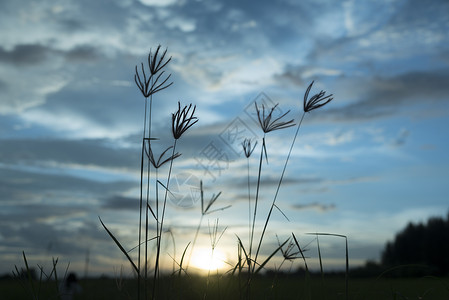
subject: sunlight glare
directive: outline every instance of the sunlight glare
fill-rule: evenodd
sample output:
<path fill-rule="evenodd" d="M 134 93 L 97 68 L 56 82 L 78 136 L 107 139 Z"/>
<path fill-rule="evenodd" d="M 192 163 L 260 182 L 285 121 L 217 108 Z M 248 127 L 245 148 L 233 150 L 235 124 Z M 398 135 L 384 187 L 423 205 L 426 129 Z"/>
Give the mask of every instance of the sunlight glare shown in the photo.
<path fill-rule="evenodd" d="M 195 249 L 192 255 L 191 266 L 204 271 L 209 271 L 209 270 L 213 271 L 223 269 L 226 265 L 226 261 L 227 259 L 225 253 L 219 250 L 220 249 L 215 249 L 212 256 L 212 249 L 204 248 Z"/>

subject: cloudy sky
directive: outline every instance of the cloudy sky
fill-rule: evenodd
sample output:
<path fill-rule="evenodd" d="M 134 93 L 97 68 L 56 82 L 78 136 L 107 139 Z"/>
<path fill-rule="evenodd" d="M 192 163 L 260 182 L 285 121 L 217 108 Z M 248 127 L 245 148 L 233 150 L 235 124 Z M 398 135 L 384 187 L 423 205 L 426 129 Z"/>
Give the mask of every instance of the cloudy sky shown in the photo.
<path fill-rule="evenodd" d="M 165 234 L 165 252 L 177 258 L 193 237 L 200 220 L 199 181 L 203 180 L 205 201 L 222 192 L 212 209 L 232 207 L 204 216 L 196 248 L 210 248 L 209 229 L 218 219 L 218 230 L 225 232 L 217 246 L 229 262 L 235 262 L 237 235 L 248 243 L 248 163 L 253 199 L 263 134 L 255 122 L 254 101 L 270 106 L 279 103 L 278 114 L 289 111 L 287 118 L 298 122 L 302 113 L 302 100 L 307 86 L 314 81 L 311 94 L 323 90 L 334 95 L 334 100 L 324 107 L 306 114 L 287 167 L 284 180 L 276 203 L 289 220 L 275 209 L 267 231 L 262 255 L 276 248 L 276 235 L 282 240 L 294 233 L 309 250 L 310 261 L 315 259 L 316 240 L 309 232 L 339 233 L 348 236 L 351 265 L 355 266 L 369 259 L 379 259 L 384 244 L 409 222 L 421 222 L 432 216 L 445 216 L 448 211 L 449 148 L 447 134 L 449 123 L 449 5 L 448 1 L 390 0 L 381 1 L 279 0 L 274 1 L 174 0 L 68 0 L 60 1 L 2 0 L 0 9 L 0 273 L 10 272 L 20 261 L 24 250 L 31 262 L 46 265 L 55 257 L 75 271 L 83 273 L 87 257 L 89 274 L 111 274 L 122 265 L 129 267 L 123 256 L 101 226 L 98 215 L 128 249 L 136 247 L 139 213 L 140 158 L 145 101 L 134 82 L 135 66 L 147 60 L 148 53 L 160 44 L 172 58 L 166 69 L 174 84 L 153 96 L 152 134 L 157 155 L 171 144 L 171 115 L 177 108 L 178 102 L 197 105 L 195 113 L 199 121 L 177 141 L 177 151 L 183 154 L 174 161 L 165 226 L 174 236 L 176 255 L 169 232 Z M 295 131 L 294 127 L 266 134 L 267 163 L 263 160 L 256 238 L 270 205 Z M 338 266 L 344 258 L 344 240 L 323 237 L 319 240 L 327 268 Z M 241 152 L 240 142 L 246 137 L 259 142 L 248 161 Z M 158 172 L 158 178 L 165 183 L 168 169 L 165 165 Z M 163 261 L 171 267 L 168 255 Z"/>

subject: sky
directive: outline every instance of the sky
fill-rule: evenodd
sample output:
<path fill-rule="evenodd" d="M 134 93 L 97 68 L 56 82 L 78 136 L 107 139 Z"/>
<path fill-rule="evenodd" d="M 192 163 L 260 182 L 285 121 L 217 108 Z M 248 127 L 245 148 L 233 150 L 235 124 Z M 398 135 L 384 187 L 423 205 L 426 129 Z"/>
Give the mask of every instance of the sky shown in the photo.
<path fill-rule="evenodd" d="M 152 97 L 152 131 L 155 154 L 172 145 L 171 117 L 179 105 L 196 105 L 195 115 L 199 120 L 177 142 L 176 151 L 183 155 L 173 161 L 163 240 L 163 265 L 172 268 L 172 257 L 179 262 L 183 250 L 193 239 L 201 217 L 199 185 L 202 180 L 205 202 L 221 192 L 211 209 L 218 210 L 203 217 L 194 251 L 211 248 L 211 236 L 215 226 L 222 235 L 215 250 L 226 263 L 235 263 L 238 237 L 248 246 L 248 171 L 253 208 L 263 133 L 257 123 L 254 102 L 267 108 L 279 104 L 274 114 L 288 113 L 285 120 L 301 120 L 304 93 L 313 80 L 311 95 L 323 90 L 335 98 L 325 106 L 306 114 L 291 154 L 272 216 L 264 240 L 261 255 L 267 255 L 293 233 L 305 249 L 311 266 L 317 266 L 317 238 L 307 233 L 325 232 L 344 235 L 348 238 L 350 266 L 355 267 L 369 260 L 379 260 L 384 245 L 410 222 L 424 222 L 430 217 L 448 215 L 449 165 L 447 129 L 449 125 L 449 5 L 448 1 L 390 0 L 376 1 L 284 0 L 269 1 L 179 0 L 68 0 L 58 1 L 2 0 L 0 6 L 0 272 L 6 274 L 22 264 L 22 251 L 26 253 L 30 263 L 50 267 L 52 258 L 58 257 L 60 266 L 82 274 L 111 276 L 123 266 L 126 274 L 131 274 L 129 263 L 102 227 L 99 217 L 129 251 L 138 244 L 140 166 L 145 100 L 134 82 L 135 70 L 159 44 L 171 59 L 165 70 L 174 84 Z M 263 159 L 255 238 L 259 237 L 277 186 L 296 127 L 266 133 L 267 160 Z M 319 237 L 325 270 L 344 265 L 345 241 L 339 237 Z M 240 143 L 245 137 L 258 142 L 249 160 L 243 155 Z M 157 178 L 166 185 L 168 164 L 158 170 Z M 150 185 L 152 193 L 156 178 L 153 171 Z M 281 260 L 277 256 L 272 265 L 279 266 Z M 129 253 L 136 260 L 136 249 Z M 292 268 L 302 265 L 297 259 Z"/>

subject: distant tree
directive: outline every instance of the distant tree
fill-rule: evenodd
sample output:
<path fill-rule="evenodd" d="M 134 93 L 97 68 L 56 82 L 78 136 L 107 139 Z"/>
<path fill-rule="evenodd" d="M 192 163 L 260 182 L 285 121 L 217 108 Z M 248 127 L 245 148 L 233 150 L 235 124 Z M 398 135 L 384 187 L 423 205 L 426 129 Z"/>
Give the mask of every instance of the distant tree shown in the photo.
<path fill-rule="evenodd" d="M 398 233 L 393 241 L 387 243 L 382 254 L 382 264 L 386 266 L 394 266 L 412 264 L 420 264 L 425 265 L 431 268 L 431 273 L 438 276 L 444 276 L 449 274 L 449 212 L 446 220 L 435 217 L 429 219 L 426 224 L 417 224 L 409 223 L 404 230 Z"/>

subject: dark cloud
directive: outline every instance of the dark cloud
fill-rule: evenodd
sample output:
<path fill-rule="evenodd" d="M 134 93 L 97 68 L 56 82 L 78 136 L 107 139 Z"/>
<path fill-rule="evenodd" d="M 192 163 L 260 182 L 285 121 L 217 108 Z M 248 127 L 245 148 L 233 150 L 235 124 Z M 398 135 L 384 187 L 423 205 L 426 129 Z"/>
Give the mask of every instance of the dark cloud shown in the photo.
<path fill-rule="evenodd" d="M 404 31 L 414 28 L 421 28 L 426 27 L 433 29 L 441 28 L 442 25 L 449 29 L 449 17 L 447 13 L 449 10 L 449 3 L 444 0 L 438 0 L 434 1 L 430 4 L 417 0 L 410 0 L 404 2 L 400 10 L 395 13 L 389 21 L 389 26 L 392 26 Z"/>
<path fill-rule="evenodd" d="M 285 71 L 284 72 L 280 74 L 276 74 L 274 77 L 277 82 L 282 85 L 288 85 L 302 87 L 306 84 L 304 80 L 303 79 L 303 67 L 297 67 L 289 65 L 285 67 Z"/>
<path fill-rule="evenodd" d="M 15 46 L 12 50 L 6 50 L 2 47 L 0 47 L 0 61 L 8 63 L 19 66 L 26 66 L 39 64 L 47 60 L 54 51 L 49 47 L 38 44 L 20 44 Z"/>
<path fill-rule="evenodd" d="M 135 183 L 123 181 L 105 182 L 93 181 L 77 177 L 65 175 L 64 173 L 58 174 L 46 174 L 45 168 L 35 170 L 34 172 L 22 171 L 12 169 L 0 168 L 1 181 L 0 182 L 0 191 L 2 196 L 0 199 L 3 205 L 16 204 L 23 203 L 21 204 L 46 201 L 53 201 L 63 205 L 67 205 L 74 200 L 85 202 L 94 201 L 107 195 L 125 191 L 135 187 Z"/>
<path fill-rule="evenodd" d="M 50 255 L 70 255 L 71 259 L 76 259 L 78 255 L 83 256 L 87 249 L 95 243 L 102 242 L 107 243 L 111 241 L 106 234 L 100 230 L 98 225 L 90 221 L 86 221 L 76 228 L 68 228 L 64 226 L 48 224 L 39 221 L 33 222 L 25 222 L 21 223 L 12 221 L 6 222 L 0 221 L 1 226 L 0 231 L 0 235 L 11 237 L 1 242 L 10 250 L 19 249 L 26 252 L 29 251 L 28 254 L 46 253 Z M 32 216 L 29 212 L 26 215 L 31 218 Z M 30 209 L 35 208 L 31 206 Z"/>
<path fill-rule="evenodd" d="M 290 206 L 294 209 L 301 210 L 316 210 L 321 212 L 325 212 L 337 209 L 335 204 L 324 204 L 316 202 L 313 203 L 303 204 L 294 204 Z"/>
<path fill-rule="evenodd" d="M 312 184 L 318 184 L 323 182 L 325 180 L 318 178 L 297 178 L 293 179 L 294 176 L 287 174 L 283 179 L 282 184 L 283 186 L 287 185 L 292 186 L 298 186 Z M 265 188 L 269 187 L 270 188 L 276 188 L 279 182 L 279 177 L 262 177 L 260 182 L 260 186 Z M 242 188 L 242 189 L 247 188 L 247 181 L 240 180 L 237 184 L 233 181 L 232 186 L 236 187 L 237 189 Z M 258 178 L 254 177 L 251 179 L 253 183 Z M 247 174 L 241 173 L 242 177 Z"/>
<path fill-rule="evenodd" d="M 406 110 L 412 106 L 417 106 L 421 104 L 428 106 L 429 104 L 448 103 L 449 87 L 447 84 L 449 77 L 449 69 L 445 69 L 431 72 L 411 72 L 392 77 L 375 77 L 369 80 L 359 82 L 353 81 L 354 88 L 363 95 L 353 94 L 348 91 L 352 98 L 361 99 L 350 104 L 340 108 L 327 110 L 328 115 L 333 116 L 337 119 L 343 121 L 361 121 L 392 116 Z M 364 92 L 361 87 L 365 88 Z"/>
<path fill-rule="evenodd" d="M 65 56 L 66 60 L 74 63 L 79 62 L 85 62 L 94 61 L 98 59 L 101 55 L 98 50 L 97 48 L 87 45 L 81 45 L 69 50 L 65 53 Z"/>
<path fill-rule="evenodd" d="M 4 81 L 0 80 L 0 92 L 7 90 L 8 86 Z"/>
<path fill-rule="evenodd" d="M 60 19 L 57 21 L 61 29 L 66 32 L 73 33 L 79 31 L 81 31 L 85 29 L 85 26 L 80 20 L 72 18 L 68 18 L 64 19 Z"/>
<path fill-rule="evenodd" d="M 53 59 L 55 55 L 60 55 L 66 58 L 67 61 L 74 63 L 88 61 L 95 61 L 101 57 L 101 53 L 99 49 L 89 45 L 78 45 L 73 48 L 66 51 L 60 50 L 47 46 L 39 44 L 18 44 L 13 49 L 8 51 L 1 47 L 0 48 L 0 61 L 18 66 L 28 66 L 41 64 L 50 59 Z"/>
<path fill-rule="evenodd" d="M 137 198 L 129 197 L 118 195 L 111 195 L 113 196 L 107 198 L 102 201 L 104 202 L 102 206 L 102 207 L 106 209 L 119 210 L 130 210 L 134 211 L 138 209 L 139 207 L 139 199 Z"/>
<path fill-rule="evenodd" d="M 114 147 L 114 143 L 110 144 L 112 142 L 105 140 L 73 140 L 51 139 L 10 139 L 8 140 L 1 140 L 0 158 L 0 162 L 7 164 L 11 164 L 20 163 L 28 165 L 40 164 L 42 162 L 53 162 L 65 164 L 78 164 L 88 166 L 131 168 L 138 166 L 140 150 L 132 148 L 120 148 Z"/>
<path fill-rule="evenodd" d="M 81 213 L 87 213 L 89 208 L 87 206 L 83 206 L 67 203 L 61 203 L 55 202 L 48 204 L 41 203 L 37 204 L 33 203 L 33 199 L 22 199 L 29 202 L 28 203 L 14 206 L 14 209 L 11 209 L 11 205 L 12 201 L 6 201 L 3 197 L 2 202 L 3 211 L 0 213 L 1 217 L 1 220 L 5 225 L 9 223 L 18 225 L 19 226 L 29 226 L 36 223 L 39 223 L 56 218 L 61 220 L 66 219 Z"/>

